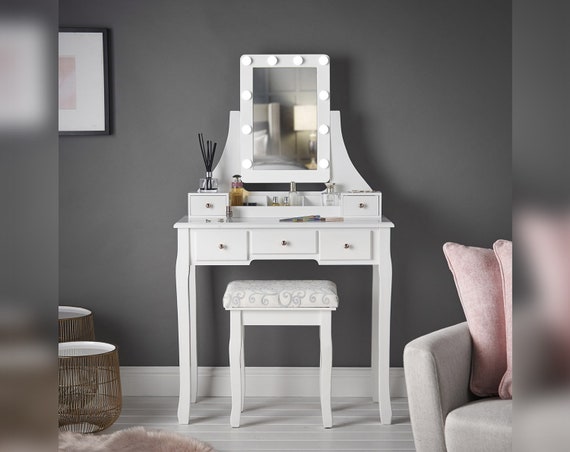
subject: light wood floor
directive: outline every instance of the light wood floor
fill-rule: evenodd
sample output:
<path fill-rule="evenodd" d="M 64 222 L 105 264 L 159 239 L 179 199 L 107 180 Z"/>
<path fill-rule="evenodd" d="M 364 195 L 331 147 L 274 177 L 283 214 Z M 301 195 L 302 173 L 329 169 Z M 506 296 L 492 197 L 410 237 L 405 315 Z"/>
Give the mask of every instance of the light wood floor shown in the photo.
<path fill-rule="evenodd" d="M 218 451 L 309 451 L 415 451 L 414 447 L 406 398 L 392 399 L 393 425 L 383 425 L 379 424 L 378 405 L 366 398 L 332 398 L 334 428 L 324 429 L 321 423 L 319 398 L 247 398 L 245 408 L 241 418 L 241 427 L 233 430 L 229 425 L 230 399 L 221 397 L 200 399 L 197 404 L 192 405 L 191 425 L 178 425 L 176 414 L 178 398 L 174 397 L 124 397 L 122 416 L 115 424 L 103 432 L 104 434 L 135 426 L 141 426 L 175 432 L 197 438 L 208 443 Z"/>

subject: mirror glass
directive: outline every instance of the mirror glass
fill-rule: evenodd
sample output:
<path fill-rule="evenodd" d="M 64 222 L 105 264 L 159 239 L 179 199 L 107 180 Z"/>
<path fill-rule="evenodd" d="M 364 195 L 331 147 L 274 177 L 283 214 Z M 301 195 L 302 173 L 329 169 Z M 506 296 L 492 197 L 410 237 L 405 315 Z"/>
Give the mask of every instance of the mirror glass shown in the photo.
<path fill-rule="evenodd" d="M 253 69 L 253 171 L 278 169 L 305 170 L 317 170 L 317 69 L 305 67 L 258 67 Z"/>

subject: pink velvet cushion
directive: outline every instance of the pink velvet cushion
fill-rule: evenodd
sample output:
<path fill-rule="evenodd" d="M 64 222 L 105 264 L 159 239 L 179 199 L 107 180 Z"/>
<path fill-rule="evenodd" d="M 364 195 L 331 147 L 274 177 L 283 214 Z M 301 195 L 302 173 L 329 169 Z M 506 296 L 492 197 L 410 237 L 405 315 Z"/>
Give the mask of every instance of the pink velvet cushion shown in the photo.
<path fill-rule="evenodd" d="M 470 388 L 473 393 L 479 396 L 490 396 L 498 394 L 499 385 L 507 369 L 505 321 L 501 275 L 498 262 L 493 250 L 466 246 L 454 243 L 447 243 L 442 247 L 450 268 L 453 275 L 459 296 L 467 321 L 473 344 L 473 351 Z"/>
<path fill-rule="evenodd" d="M 505 240 L 498 240 L 492 246 L 499 264 L 502 279 L 503 295 L 505 318 L 506 346 L 507 369 L 503 377 L 499 386 L 499 396 L 504 399 L 508 399 L 512 398 L 512 242 Z"/>

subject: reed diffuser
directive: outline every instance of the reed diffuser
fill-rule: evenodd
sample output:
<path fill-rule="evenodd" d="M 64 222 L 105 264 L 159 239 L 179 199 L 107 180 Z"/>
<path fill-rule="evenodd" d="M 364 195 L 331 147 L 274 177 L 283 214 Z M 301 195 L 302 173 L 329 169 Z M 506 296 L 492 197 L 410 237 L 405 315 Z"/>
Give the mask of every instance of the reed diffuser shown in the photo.
<path fill-rule="evenodd" d="M 204 141 L 203 133 L 198 133 L 198 136 L 201 152 L 205 166 L 206 172 L 206 177 L 200 179 L 200 183 L 199 192 L 218 192 L 218 180 L 212 177 L 212 171 L 213 165 L 217 144 L 217 143 L 210 140 Z"/>

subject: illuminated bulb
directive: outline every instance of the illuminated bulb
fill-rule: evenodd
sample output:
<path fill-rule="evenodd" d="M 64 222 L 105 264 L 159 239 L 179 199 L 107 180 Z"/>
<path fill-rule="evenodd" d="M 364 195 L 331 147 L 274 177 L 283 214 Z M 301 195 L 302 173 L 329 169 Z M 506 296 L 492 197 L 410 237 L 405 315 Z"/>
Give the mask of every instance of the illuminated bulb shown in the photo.
<path fill-rule="evenodd" d="M 327 65 L 329 62 L 329 57 L 326 55 L 321 55 L 318 60 L 320 65 Z"/>
<path fill-rule="evenodd" d="M 252 94 L 251 91 L 247 90 L 244 90 L 241 96 L 243 100 L 250 100 L 252 98 Z"/>
<path fill-rule="evenodd" d="M 249 159 L 244 159 L 242 162 L 242 167 L 246 169 L 248 169 L 252 167 L 253 162 Z"/>
<path fill-rule="evenodd" d="M 318 164 L 320 168 L 321 168 L 325 169 L 329 167 L 329 161 L 326 159 L 321 159 Z"/>
<path fill-rule="evenodd" d="M 304 60 L 300 55 L 298 55 L 293 58 L 293 63 L 298 66 L 302 64 Z"/>
<path fill-rule="evenodd" d="M 278 61 L 277 57 L 272 55 L 267 58 L 267 63 L 272 66 L 276 65 Z"/>
<path fill-rule="evenodd" d="M 252 62 L 252 58 L 250 56 L 246 55 L 245 55 L 241 57 L 241 63 L 246 66 L 249 66 Z"/>
<path fill-rule="evenodd" d="M 248 135 L 252 133 L 252 127 L 249 125 L 245 125 L 241 127 L 243 128 L 241 129 L 243 134 Z"/>
<path fill-rule="evenodd" d="M 321 135 L 325 135 L 329 133 L 329 127 L 327 125 L 323 124 L 318 128 L 319 132 Z"/>
<path fill-rule="evenodd" d="M 325 101 L 329 99 L 329 92 L 325 90 L 321 90 L 319 94 L 319 99 Z"/>

